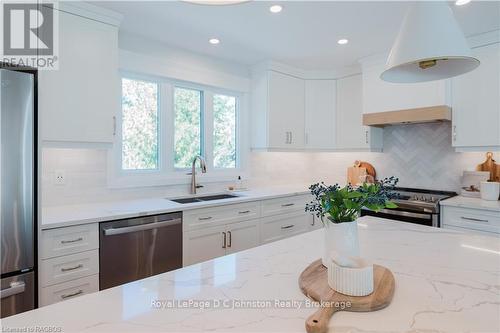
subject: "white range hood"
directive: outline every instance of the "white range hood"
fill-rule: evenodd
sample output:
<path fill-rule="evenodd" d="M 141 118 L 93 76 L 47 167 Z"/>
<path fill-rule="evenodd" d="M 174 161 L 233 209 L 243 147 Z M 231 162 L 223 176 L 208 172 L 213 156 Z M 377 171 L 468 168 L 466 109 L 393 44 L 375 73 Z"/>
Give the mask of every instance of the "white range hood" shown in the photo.
<path fill-rule="evenodd" d="M 437 80 L 449 78 L 471 71 L 479 65 L 479 60 L 473 57 L 464 35 L 459 26 L 450 8 L 446 2 L 438 1 L 417 1 L 409 10 L 405 18 L 387 61 L 387 68 L 381 75 L 382 80 L 395 83 L 411 83 Z"/>

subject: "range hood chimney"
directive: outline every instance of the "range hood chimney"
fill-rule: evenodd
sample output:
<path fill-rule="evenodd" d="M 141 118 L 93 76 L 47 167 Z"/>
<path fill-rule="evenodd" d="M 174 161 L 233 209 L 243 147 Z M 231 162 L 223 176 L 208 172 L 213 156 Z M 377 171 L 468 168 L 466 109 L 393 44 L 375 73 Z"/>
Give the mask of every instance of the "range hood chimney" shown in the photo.
<path fill-rule="evenodd" d="M 382 127 L 389 125 L 407 124 L 414 123 L 440 122 L 443 121 L 451 121 L 452 118 L 451 107 L 444 105 L 427 107 L 384 112 L 363 114 L 363 125 L 367 126 Z"/>

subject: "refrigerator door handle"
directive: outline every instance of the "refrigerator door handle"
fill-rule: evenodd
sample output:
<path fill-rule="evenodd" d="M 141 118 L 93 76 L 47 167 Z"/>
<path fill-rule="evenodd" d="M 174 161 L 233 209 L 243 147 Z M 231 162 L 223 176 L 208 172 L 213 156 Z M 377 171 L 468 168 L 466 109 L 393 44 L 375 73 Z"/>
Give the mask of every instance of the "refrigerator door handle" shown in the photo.
<path fill-rule="evenodd" d="M 24 282 L 20 281 L 16 281 L 11 283 L 9 288 L 3 289 L 0 292 L 0 299 L 3 299 L 14 295 L 19 294 L 24 292 L 26 286 Z"/>

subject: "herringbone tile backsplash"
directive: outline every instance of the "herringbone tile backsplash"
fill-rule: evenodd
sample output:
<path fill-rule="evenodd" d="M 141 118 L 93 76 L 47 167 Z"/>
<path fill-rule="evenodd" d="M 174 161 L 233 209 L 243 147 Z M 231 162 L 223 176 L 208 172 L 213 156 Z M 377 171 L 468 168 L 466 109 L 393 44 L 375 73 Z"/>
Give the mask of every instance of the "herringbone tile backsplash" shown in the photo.
<path fill-rule="evenodd" d="M 362 152 L 350 153 L 252 153 L 252 177 L 259 184 L 266 184 L 280 182 L 286 183 L 323 181 L 331 183 L 346 183 L 346 168 L 352 165 L 355 160 L 362 160 L 372 163 L 377 170 L 379 178 L 395 176 L 400 179 L 399 186 L 459 191 L 461 181 L 462 170 L 474 170 L 475 166 L 483 161 L 485 153 L 457 153 L 451 145 L 451 123 L 428 123 L 391 126 L 384 128 L 384 151 L 380 153 L 366 153 Z M 495 152 L 495 159 L 500 160 L 499 152 Z"/>

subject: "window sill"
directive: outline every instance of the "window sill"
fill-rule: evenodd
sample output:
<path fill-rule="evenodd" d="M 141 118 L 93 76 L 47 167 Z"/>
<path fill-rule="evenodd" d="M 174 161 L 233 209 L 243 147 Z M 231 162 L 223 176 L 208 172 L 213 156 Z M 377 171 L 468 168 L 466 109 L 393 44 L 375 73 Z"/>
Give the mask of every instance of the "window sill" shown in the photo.
<path fill-rule="evenodd" d="M 108 178 L 108 188 L 113 189 L 131 188 L 150 187 L 186 185 L 191 183 L 191 175 L 187 175 L 183 172 L 173 174 L 147 173 L 132 173 L 122 174 L 119 176 L 115 175 L 111 175 Z M 239 175 L 244 179 L 248 178 L 248 173 L 240 169 L 222 172 L 218 171 L 214 171 L 204 174 L 198 171 L 196 176 L 196 180 L 198 184 L 208 183 L 227 182 L 236 181 Z"/>

